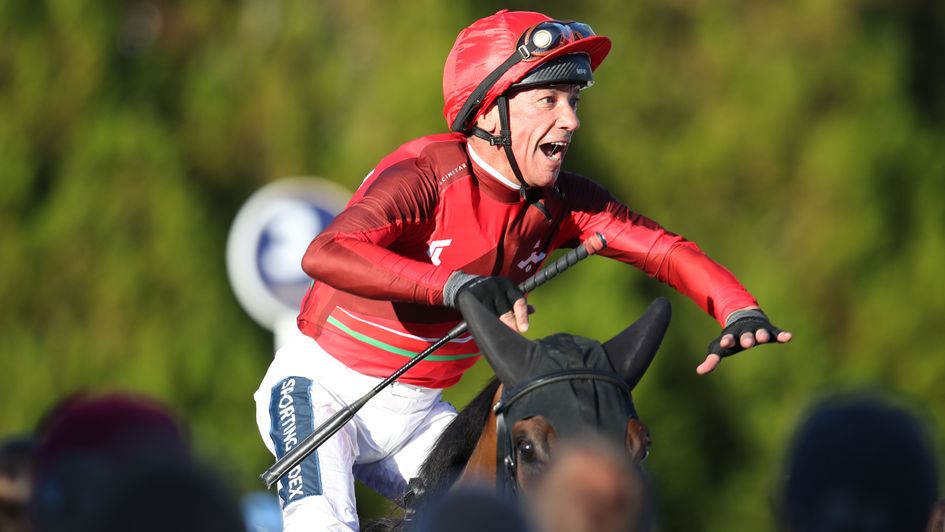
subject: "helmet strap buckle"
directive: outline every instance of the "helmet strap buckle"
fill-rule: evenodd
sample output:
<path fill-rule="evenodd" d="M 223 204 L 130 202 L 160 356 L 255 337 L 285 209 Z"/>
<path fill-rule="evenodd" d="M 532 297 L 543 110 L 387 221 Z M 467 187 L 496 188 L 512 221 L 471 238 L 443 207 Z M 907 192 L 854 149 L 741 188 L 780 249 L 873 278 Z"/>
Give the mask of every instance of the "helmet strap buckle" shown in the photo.
<path fill-rule="evenodd" d="M 530 187 L 525 180 L 514 156 L 512 149 L 512 143 L 510 126 L 509 121 L 509 107 L 507 97 L 503 94 L 498 98 L 496 102 L 498 106 L 499 114 L 500 128 L 499 135 L 493 135 L 489 132 L 477 126 L 473 127 L 471 134 L 489 142 L 491 146 L 502 146 L 506 155 L 511 169 L 514 175 L 519 182 L 521 199 L 524 199 L 527 191 Z"/>
<path fill-rule="evenodd" d="M 504 130 L 500 131 L 500 135 L 494 135 L 483 129 L 475 126 L 472 131 L 473 135 L 489 142 L 490 146 L 511 146 L 511 136 L 509 130 Z"/>
<path fill-rule="evenodd" d="M 490 136 L 489 143 L 493 146 L 511 146 L 511 135 L 509 130 L 502 130 L 498 136 Z"/>

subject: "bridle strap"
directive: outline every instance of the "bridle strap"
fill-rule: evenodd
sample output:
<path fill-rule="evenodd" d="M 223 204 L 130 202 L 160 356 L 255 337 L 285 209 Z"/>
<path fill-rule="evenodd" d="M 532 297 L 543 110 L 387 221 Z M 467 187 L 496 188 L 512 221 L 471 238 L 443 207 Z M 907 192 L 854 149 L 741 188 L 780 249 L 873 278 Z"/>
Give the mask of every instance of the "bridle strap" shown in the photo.
<path fill-rule="evenodd" d="M 507 427 L 503 410 L 496 412 L 497 447 L 496 460 L 496 473 L 498 491 L 512 497 L 516 496 L 517 492 L 516 470 L 517 466 L 514 456 L 513 444 L 510 431 Z"/>
<path fill-rule="evenodd" d="M 503 391 L 502 397 L 493 407 L 493 411 L 496 417 L 497 439 L 496 465 L 497 469 L 497 482 L 500 490 L 511 496 L 516 496 L 518 487 L 516 475 L 517 466 L 511 432 L 505 419 L 505 415 L 513 404 L 526 395 L 541 387 L 560 382 L 576 380 L 588 380 L 606 382 L 613 384 L 625 391 L 629 399 L 631 392 L 631 387 L 623 379 L 614 373 L 598 369 L 578 369 L 553 372 L 526 382 L 514 388 Z"/>
<path fill-rule="evenodd" d="M 623 379 L 614 373 L 598 369 L 579 369 L 577 370 L 567 370 L 550 373 L 536 378 L 514 388 L 506 390 L 500 400 L 492 409 L 497 413 L 507 411 L 512 404 L 536 389 L 547 385 L 570 380 L 593 380 L 609 382 L 621 388 L 629 395 L 632 390 Z"/>

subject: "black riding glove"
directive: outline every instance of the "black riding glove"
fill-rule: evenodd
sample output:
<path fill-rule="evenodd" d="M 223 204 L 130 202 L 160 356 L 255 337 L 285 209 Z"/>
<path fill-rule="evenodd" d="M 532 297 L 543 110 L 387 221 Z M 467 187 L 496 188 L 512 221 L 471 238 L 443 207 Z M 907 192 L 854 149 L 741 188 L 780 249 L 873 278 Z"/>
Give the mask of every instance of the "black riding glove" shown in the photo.
<path fill-rule="evenodd" d="M 760 329 L 767 330 L 771 338 L 770 342 L 776 343 L 778 335 L 782 330 L 770 323 L 767 317 L 761 310 L 755 309 L 734 312 L 729 318 L 728 324 L 717 338 L 708 345 L 708 354 L 716 354 L 722 357 L 726 357 L 735 354 L 744 350 L 740 340 L 743 333 L 750 333 L 754 336 L 755 332 Z M 734 345 L 724 349 L 719 345 L 723 337 L 729 334 L 734 336 Z"/>
<path fill-rule="evenodd" d="M 459 297 L 462 293 L 468 293 L 498 317 L 513 309 L 515 301 L 524 297 L 523 292 L 509 279 L 497 276 L 476 276 L 459 271 L 450 276 L 444 287 L 444 305 L 451 308 L 457 308 Z"/>

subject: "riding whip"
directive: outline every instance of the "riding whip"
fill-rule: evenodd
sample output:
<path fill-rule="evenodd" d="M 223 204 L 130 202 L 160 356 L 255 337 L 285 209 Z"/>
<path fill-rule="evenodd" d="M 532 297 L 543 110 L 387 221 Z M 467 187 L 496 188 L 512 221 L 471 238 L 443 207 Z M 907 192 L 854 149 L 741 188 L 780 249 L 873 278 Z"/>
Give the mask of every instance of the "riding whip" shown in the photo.
<path fill-rule="evenodd" d="M 277 481 L 300 463 L 355 416 L 358 411 L 371 399 L 405 373 L 436 350 L 467 331 L 467 324 L 464 320 L 458 324 L 445 336 L 441 338 L 422 351 L 360 398 L 336 413 L 318 427 L 263 473 L 261 477 L 266 486 L 271 488 Z M 603 235 L 599 232 L 555 261 L 521 283 L 517 288 L 524 293 L 528 293 L 578 262 L 606 248 L 607 242 Z"/>

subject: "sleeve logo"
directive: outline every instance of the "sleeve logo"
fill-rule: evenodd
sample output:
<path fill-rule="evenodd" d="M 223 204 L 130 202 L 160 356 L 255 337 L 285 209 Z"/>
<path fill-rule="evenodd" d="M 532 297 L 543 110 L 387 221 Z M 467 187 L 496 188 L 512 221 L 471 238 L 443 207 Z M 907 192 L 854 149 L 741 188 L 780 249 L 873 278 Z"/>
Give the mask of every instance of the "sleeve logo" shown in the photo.
<path fill-rule="evenodd" d="M 427 254 L 430 258 L 432 263 L 437 266 L 441 265 L 440 255 L 442 251 L 452 243 L 452 239 L 446 239 L 444 240 L 437 240 L 430 242 L 429 248 Z"/>

